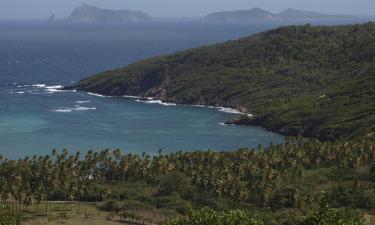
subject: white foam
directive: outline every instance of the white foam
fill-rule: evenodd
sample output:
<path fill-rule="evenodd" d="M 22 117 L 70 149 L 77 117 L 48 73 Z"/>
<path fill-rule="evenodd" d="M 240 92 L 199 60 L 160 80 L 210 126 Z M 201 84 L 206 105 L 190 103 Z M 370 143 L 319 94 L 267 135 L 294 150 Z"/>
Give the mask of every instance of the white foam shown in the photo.
<path fill-rule="evenodd" d="M 191 105 L 191 106 L 203 108 L 204 108 L 208 106 L 202 105 Z"/>
<path fill-rule="evenodd" d="M 169 103 L 161 102 L 163 103 L 158 103 L 165 106 L 177 106 L 177 104 L 173 103 Z"/>
<path fill-rule="evenodd" d="M 232 108 L 222 107 L 217 107 L 218 110 L 222 112 L 236 114 L 244 114 L 244 113 Z"/>
<path fill-rule="evenodd" d="M 54 86 L 46 86 L 44 87 L 48 90 L 46 91 L 50 93 L 59 92 L 61 92 L 65 91 L 60 89 L 64 86 L 60 85 L 56 85 Z"/>
<path fill-rule="evenodd" d="M 169 103 L 163 102 L 160 100 L 140 100 L 138 99 L 135 101 L 149 104 L 158 104 L 166 106 L 176 106 L 176 104 L 174 103 Z"/>
<path fill-rule="evenodd" d="M 110 97 L 108 96 L 103 95 L 90 92 L 85 92 L 88 94 L 93 96 L 102 97 Z"/>
<path fill-rule="evenodd" d="M 59 112 L 67 112 L 80 111 L 95 110 L 97 109 L 94 107 L 82 107 L 78 105 L 77 106 L 76 104 L 74 108 L 60 108 L 52 111 Z"/>
<path fill-rule="evenodd" d="M 219 123 L 219 125 L 226 126 L 236 126 L 234 124 L 230 124 L 222 123 L 223 122 Z"/>
<path fill-rule="evenodd" d="M 34 84 L 30 86 L 41 88 L 44 87 L 46 87 L 46 84 Z M 29 85 L 24 85 L 27 86 Z"/>
<path fill-rule="evenodd" d="M 46 89 L 60 89 L 64 86 L 60 85 L 57 85 L 53 86 L 45 86 Z"/>
<path fill-rule="evenodd" d="M 124 95 L 122 96 L 126 98 L 131 98 L 136 99 L 136 102 L 140 102 L 150 104 L 158 104 L 166 106 L 177 106 L 177 104 L 176 103 L 172 103 L 164 102 L 160 100 L 154 100 L 154 98 L 150 97 L 146 97 L 146 98 L 138 96 Z M 246 115 L 250 117 L 254 116 L 251 114 L 244 113 L 238 110 L 232 108 L 224 107 L 209 106 L 203 105 L 190 105 L 192 106 L 204 108 L 218 109 L 216 110 L 227 113 L 235 114 L 239 114 Z M 111 96 L 107 96 L 89 92 L 86 92 L 87 94 L 100 97 L 113 97 Z M 83 102 L 78 102 L 77 100 L 77 103 L 85 103 Z"/>
<path fill-rule="evenodd" d="M 97 110 L 96 109 L 95 107 L 87 107 L 75 106 L 77 107 L 72 110 L 79 111 L 93 110 Z"/>
<path fill-rule="evenodd" d="M 57 110 L 52 110 L 56 112 L 61 112 L 65 113 L 68 112 L 72 112 L 72 110 L 70 109 L 55 109 Z"/>
<path fill-rule="evenodd" d="M 124 98 L 126 98 L 139 99 L 143 97 L 135 96 L 127 95 L 123 95 Z"/>
<path fill-rule="evenodd" d="M 245 113 L 235 109 L 226 107 L 207 106 L 205 105 L 191 105 L 195 107 L 200 107 L 213 109 L 217 109 L 219 111 L 227 113 L 236 114 L 246 115 L 250 117 L 254 116 L 251 114 Z"/>
<path fill-rule="evenodd" d="M 90 101 L 91 100 L 86 100 L 84 101 L 76 101 L 76 103 L 80 104 L 89 103 Z"/>
<path fill-rule="evenodd" d="M 25 92 L 24 91 L 20 91 L 14 92 L 16 91 L 11 91 L 8 93 L 13 94 L 24 94 Z"/>

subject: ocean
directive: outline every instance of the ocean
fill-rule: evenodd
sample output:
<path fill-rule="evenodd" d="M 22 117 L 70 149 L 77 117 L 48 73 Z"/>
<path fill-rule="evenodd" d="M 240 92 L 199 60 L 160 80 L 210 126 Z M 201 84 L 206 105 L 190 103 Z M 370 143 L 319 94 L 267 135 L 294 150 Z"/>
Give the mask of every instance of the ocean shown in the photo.
<path fill-rule="evenodd" d="M 95 25 L 78 25 L 14 22 L 1 22 L 0 27 L 0 154 L 13 159 L 27 156 L 48 154 L 54 149 L 67 149 L 71 152 L 120 148 L 125 153 L 140 153 L 156 154 L 160 148 L 165 152 L 202 150 L 231 151 L 244 147 L 254 148 L 260 144 L 281 143 L 284 137 L 258 127 L 232 126 L 223 125 L 224 121 L 237 115 L 220 109 L 202 107 L 166 105 L 156 101 L 140 102 L 130 98 L 122 98 L 104 97 L 69 91 L 59 91 L 58 88 L 76 82 L 85 77 L 103 71 L 123 66 L 148 57 L 167 54 L 204 45 L 208 45 L 238 38 L 269 29 L 272 25 L 265 26 L 233 25 L 211 25 L 196 23 L 165 23 L 94 26 Z"/>

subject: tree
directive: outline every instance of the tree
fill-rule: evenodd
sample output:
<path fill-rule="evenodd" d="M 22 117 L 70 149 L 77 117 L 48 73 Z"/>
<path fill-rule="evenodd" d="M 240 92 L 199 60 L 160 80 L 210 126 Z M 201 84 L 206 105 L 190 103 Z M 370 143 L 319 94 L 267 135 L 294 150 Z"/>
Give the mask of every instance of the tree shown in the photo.
<path fill-rule="evenodd" d="M 327 194 L 323 193 L 320 201 L 319 208 L 316 212 L 314 212 L 312 216 L 308 217 L 307 219 L 303 221 L 302 225 L 365 225 L 365 221 L 361 212 L 357 210 L 346 208 L 331 208 L 329 202 L 329 198 Z"/>

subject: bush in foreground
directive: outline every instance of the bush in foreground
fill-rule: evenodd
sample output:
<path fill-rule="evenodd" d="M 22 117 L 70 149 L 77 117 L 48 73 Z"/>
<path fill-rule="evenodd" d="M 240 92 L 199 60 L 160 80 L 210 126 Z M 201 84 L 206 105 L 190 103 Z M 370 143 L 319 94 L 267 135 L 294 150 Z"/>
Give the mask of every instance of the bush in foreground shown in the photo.
<path fill-rule="evenodd" d="M 264 222 L 250 215 L 244 211 L 238 210 L 228 211 L 230 212 L 217 211 L 207 208 L 199 210 L 192 210 L 185 216 L 171 220 L 163 225 L 264 225 Z M 320 207 L 309 217 L 299 224 L 304 225 L 366 225 L 362 213 L 358 210 L 346 208 L 331 208 L 325 195 L 322 199 L 320 202 Z"/>
<path fill-rule="evenodd" d="M 364 220 L 363 215 L 359 210 L 347 208 L 331 208 L 329 202 L 330 202 L 328 194 L 324 194 L 319 204 L 319 209 L 311 216 L 304 221 L 301 225 L 364 225 L 366 224 Z"/>
<path fill-rule="evenodd" d="M 163 225 L 264 225 L 261 221 L 257 219 L 252 217 L 246 213 L 242 211 L 238 210 L 234 210 L 227 213 L 206 208 L 196 211 L 192 210 L 184 217 L 173 219 Z"/>
<path fill-rule="evenodd" d="M 19 216 L 11 214 L 8 207 L 4 205 L 0 205 L 0 225 L 18 225 L 21 223 L 21 219 Z"/>

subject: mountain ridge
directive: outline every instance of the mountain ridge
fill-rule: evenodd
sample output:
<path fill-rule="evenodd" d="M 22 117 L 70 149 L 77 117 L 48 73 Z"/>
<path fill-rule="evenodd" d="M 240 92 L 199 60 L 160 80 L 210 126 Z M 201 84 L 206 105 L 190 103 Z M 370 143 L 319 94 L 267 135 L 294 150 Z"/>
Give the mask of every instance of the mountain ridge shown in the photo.
<path fill-rule="evenodd" d="M 229 107 L 255 115 L 251 118 L 241 117 L 231 123 L 261 126 L 269 130 L 286 135 L 312 137 L 327 141 L 343 138 L 352 138 L 368 136 L 374 136 L 375 127 L 375 70 L 375 48 L 375 23 L 368 23 L 360 25 L 334 26 L 293 26 L 283 27 L 236 40 L 210 46 L 206 46 L 165 56 L 156 57 L 140 61 L 123 68 L 105 72 L 82 80 L 78 84 L 67 88 L 107 95 L 117 96 L 130 95 L 148 97 L 180 104 L 197 104 Z"/>
<path fill-rule="evenodd" d="M 116 10 L 104 9 L 97 7 L 84 3 L 76 8 L 66 20 L 70 22 L 77 23 L 105 23 L 128 22 L 143 22 L 152 21 L 152 17 L 143 11 L 137 10 L 139 11 L 127 10 L 128 9 Z"/>
<path fill-rule="evenodd" d="M 346 15 L 332 15 L 311 11 L 299 10 L 291 8 L 286 9 L 277 14 L 267 11 L 260 8 L 253 8 L 249 10 L 245 10 L 225 11 L 212 13 L 207 15 L 204 19 L 204 21 L 209 22 L 257 22 L 261 21 L 265 22 L 270 21 L 298 20 L 309 20 L 332 19 L 356 19 L 356 16 Z"/>

